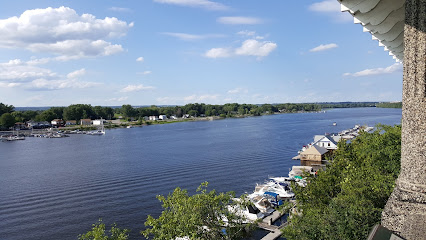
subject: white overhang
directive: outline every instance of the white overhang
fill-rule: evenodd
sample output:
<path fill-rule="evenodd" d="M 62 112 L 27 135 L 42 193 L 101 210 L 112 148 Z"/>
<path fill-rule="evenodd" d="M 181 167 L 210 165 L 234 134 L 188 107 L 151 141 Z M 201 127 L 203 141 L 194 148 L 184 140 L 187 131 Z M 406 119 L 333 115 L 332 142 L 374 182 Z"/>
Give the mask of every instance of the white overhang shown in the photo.
<path fill-rule="evenodd" d="M 362 24 L 364 32 L 371 32 L 373 40 L 378 40 L 379 46 L 383 46 L 385 51 L 389 51 L 389 54 L 398 62 L 403 61 L 404 49 L 404 31 L 405 9 L 405 0 L 338 0 L 341 5 L 341 11 L 348 11 L 354 18 L 354 23 Z"/>

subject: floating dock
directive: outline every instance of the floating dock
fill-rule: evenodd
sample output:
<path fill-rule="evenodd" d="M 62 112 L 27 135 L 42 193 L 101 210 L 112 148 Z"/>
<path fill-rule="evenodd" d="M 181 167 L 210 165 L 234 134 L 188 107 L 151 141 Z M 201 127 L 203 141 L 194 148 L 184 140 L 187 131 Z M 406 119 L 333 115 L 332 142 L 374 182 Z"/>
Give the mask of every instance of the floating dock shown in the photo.
<path fill-rule="evenodd" d="M 278 211 L 274 211 L 272 214 L 266 217 L 261 221 L 263 222 L 258 223 L 258 227 L 271 232 L 261 239 L 262 240 L 274 240 L 280 237 L 282 233 L 281 232 L 281 228 L 285 227 L 287 224 L 287 222 L 279 226 L 273 225 L 273 221 L 274 222 L 281 218 L 283 215 L 282 213 Z"/>

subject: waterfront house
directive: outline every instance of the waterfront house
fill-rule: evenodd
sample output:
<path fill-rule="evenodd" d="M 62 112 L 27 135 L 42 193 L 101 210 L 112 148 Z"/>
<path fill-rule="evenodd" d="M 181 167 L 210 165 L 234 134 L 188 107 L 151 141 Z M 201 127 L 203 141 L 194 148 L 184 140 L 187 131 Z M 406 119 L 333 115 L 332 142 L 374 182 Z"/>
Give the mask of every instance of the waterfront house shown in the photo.
<path fill-rule="evenodd" d="M 46 128 L 51 127 L 50 123 L 46 121 L 38 122 L 32 121 L 28 121 L 27 123 L 27 127 L 31 129 L 42 129 Z"/>
<path fill-rule="evenodd" d="M 65 125 L 63 120 L 61 119 L 55 119 L 51 121 L 52 128 L 53 127 L 63 127 Z"/>
<path fill-rule="evenodd" d="M 184 118 L 190 118 L 190 115 L 189 114 L 185 114 L 181 117 Z"/>
<path fill-rule="evenodd" d="M 170 119 L 176 120 L 178 118 L 174 115 L 170 116 Z"/>
<path fill-rule="evenodd" d="M 104 124 L 105 123 L 104 119 L 95 119 L 97 120 L 93 120 L 92 123 L 92 124 L 96 126 L 100 126 Z"/>
<path fill-rule="evenodd" d="M 67 120 L 65 124 L 67 126 L 72 126 L 77 124 L 77 121 L 75 120 Z"/>
<path fill-rule="evenodd" d="M 300 160 L 314 161 L 318 161 L 320 162 L 325 159 L 325 155 L 328 151 L 326 148 L 318 146 L 319 145 L 313 145 L 301 153 L 300 154 Z"/>
<path fill-rule="evenodd" d="M 336 150 L 337 148 L 337 143 L 331 135 L 315 135 L 314 137 L 314 141 L 312 145 L 316 145 L 320 147 L 322 147 L 328 150 Z"/>
<path fill-rule="evenodd" d="M 80 125 L 92 125 L 92 120 L 90 119 L 81 119 L 80 121 Z"/>
<path fill-rule="evenodd" d="M 149 120 L 155 121 L 160 119 L 159 118 L 158 116 L 157 116 L 149 116 Z"/>
<path fill-rule="evenodd" d="M 16 122 L 14 126 L 14 129 L 17 130 L 23 130 L 27 129 L 27 127 L 25 123 L 21 122 Z"/>
<path fill-rule="evenodd" d="M 159 117 L 159 120 L 167 120 L 168 119 L 166 115 L 159 115 L 158 119 Z"/>

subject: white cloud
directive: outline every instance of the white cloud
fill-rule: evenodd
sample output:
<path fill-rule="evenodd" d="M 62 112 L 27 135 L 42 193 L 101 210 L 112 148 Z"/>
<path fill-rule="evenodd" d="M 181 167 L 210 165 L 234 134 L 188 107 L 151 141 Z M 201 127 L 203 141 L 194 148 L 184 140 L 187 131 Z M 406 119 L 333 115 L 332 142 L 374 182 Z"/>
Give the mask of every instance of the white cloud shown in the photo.
<path fill-rule="evenodd" d="M 152 73 L 153 72 L 148 70 L 141 73 L 144 75 L 148 75 Z"/>
<path fill-rule="evenodd" d="M 70 79 L 75 79 L 85 75 L 86 73 L 86 71 L 83 67 L 82 69 L 74 71 L 68 74 L 67 73 L 67 78 Z"/>
<path fill-rule="evenodd" d="M 339 12 L 340 10 L 340 4 L 338 1 L 332 0 L 324 0 L 324 1 L 311 4 L 308 8 L 310 10 L 316 12 Z"/>
<path fill-rule="evenodd" d="M 200 40 L 210 38 L 220 38 L 225 37 L 225 35 L 219 34 L 210 34 L 200 35 L 183 33 L 165 32 L 161 34 L 164 34 L 170 36 L 175 37 L 181 40 L 188 41 Z"/>
<path fill-rule="evenodd" d="M 257 32 L 253 31 L 244 30 L 242 31 L 237 32 L 238 35 L 247 36 L 251 37 L 257 34 L 255 33 Z"/>
<path fill-rule="evenodd" d="M 169 4 L 184 6 L 195 7 L 203 8 L 209 10 L 227 10 L 230 8 L 229 7 L 220 3 L 215 2 L 207 0 L 154 0 L 154 2 Z"/>
<path fill-rule="evenodd" d="M 190 96 L 184 97 L 184 102 L 188 103 L 189 102 L 201 102 L 206 101 L 217 100 L 219 96 L 220 95 L 213 95 L 209 94 L 201 95 L 195 95 L 195 94 Z"/>
<path fill-rule="evenodd" d="M 210 58 L 226 58 L 232 56 L 232 51 L 230 49 L 222 48 L 212 48 L 206 52 L 204 56 Z"/>
<path fill-rule="evenodd" d="M 91 82 L 84 82 L 73 79 L 61 80 L 50 80 L 44 79 L 40 78 L 42 79 L 37 79 L 32 81 L 26 88 L 32 90 L 47 90 L 72 89 L 78 89 L 89 88 L 101 85 L 101 83 Z"/>
<path fill-rule="evenodd" d="M 344 12 L 342 13 L 340 9 L 341 9 L 340 4 L 338 1 L 334 0 L 323 0 L 325 1 L 317 2 L 312 4 L 307 8 L 311 11 L 329 15 L 331 16 L 336 20 L 340 22 L 346 22 L 353 21 L 353 17 L 348 13 Z"/>
<path fill-rule="evenodd" d="M 213 48 L 207 51 L 203 56 L 210 58 L 224 58 L 234 56 L 249 56 L 264 57 L 269 55 L 273 51 L 278 47 L 276 43 L 266 41 L 260 42 L 254 39 L 248 39 L 242 43 L 241 47 L 235 49 L 223 48 Z"/>
<path fill-rule="evenodd" d="M 5 63 L 0 63 L 0 81 L 27 82 L 39 78 L 53 78 L 57 76 L 57 74 L 48 69 L 35 66 L 34 62 L 24 62 L 19 59 L 15 59 Z"/>
<path fill-rule="evenodd" d="M 329 44 L 322 44 L 316 47 L 309 50 L 311 52 L 316 52 L 328 50 L 333 48 L 337 48 L 338 46 L 337 44 L 333 43 Z"/>
<path fill-rule="evenodd" d="M 244 41 L 241 47 L 236 49 L 235 52 L 238 55 L 244 55 L 251 56 L 264 57 L 269 55 L 272 51 L 276 49 L 277 45 L 276 43 L 270 42 L 260 42 L 256 40 L 252 39 L 251 39 Z"/>
<path fill-rule="evenodd" d="M 139 57 L 135 60 L 138 62 L 144 62 L 144 57 Z"/>
<path fill-rule="evenodd" d="M 3 88 L 10 88 L 17 87 L 22 85 L 22 83 L 15 83 L 11 82 L 13 83 L 5 82 L 0 82 L 0 87 Z"/>
<path fill-rule="evenodd" d="M 86 14 L 78 15 L 75 10 L 67 7 L 50 8 L 27 10 L 19 16 L 12 17 L 5 19 L 0 19 L 0 47 L 7 48 L 21 48 L 36 52 L 50 53 L 60 55 L 60 60 L 78 59 L 84 57 L 89 57 L 106 56 L 118 53 L 123 51 L 122 45 L 113 44 L 104 40 L 105 39 L 117 38 L 126 35 L 128 30 L 133 26 L 133 22 L 129 24 L 116 18 L 107 17 L 103 19 L 98 19 L 94 16 L 90 14 Z"/>
<path fill-rule="evenodd" d="M 403 67 L 403 65 L 399 63 L 396 63 L 386 68 L 382 68 L 366 69 L 358 72 L 352 73 L 344 73 L 343 76 L 361 77 L 364 76 L 377 75 L 388 74 L 396 72 L 401 72 Z"/>
<path fill-rule="evenodd" d="M 140 85 L 129 85 L 119 91 L 122 92 L 132 92 L 146 90 L 151 90 L 156 88 L 152 86 L 145 86 L 142 84 L 138 84 Z"/>
<path fill-rule="evenodd" d="M 110 7 L 109 10 L 117 12 L 121 12 L 125 13 L 127 12 L 131 12 L 132 10 L 128 8 L 116 7 Z"/>
<path fill-rule="evenodd" d="M 252 25 L 259 24 L 263 23 L 263 20 L 258 18 L 250 17 L 235 16 L 233 17 L 221 17 L 217 19 L 217 22 L 224 24 L 237 25 Z"/>
<path fill-rule="evenodd" d="M 229 94 L 245 93 L 248 93 L 248 90 L 244 88 L 234 88 L 236 89 L 232 89 L 226 92 Z"/>
<path fill-rule="evenodd" d="M 127 100 L 129 98 L 127 97 L 121 97 L 117 98 L 111 98 L 104 101 L 108 102 L 122 102 Z"/>

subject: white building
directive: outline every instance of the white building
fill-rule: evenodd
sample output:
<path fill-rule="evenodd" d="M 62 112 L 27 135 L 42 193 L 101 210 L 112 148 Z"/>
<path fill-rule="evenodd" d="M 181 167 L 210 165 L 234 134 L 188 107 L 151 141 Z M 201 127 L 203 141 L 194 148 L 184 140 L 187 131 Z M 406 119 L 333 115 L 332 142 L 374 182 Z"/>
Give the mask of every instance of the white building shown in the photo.
<path fill-rule="evenodd" d="M 322 147 L 328 150 L 336 150 L 337 148 L 337 143 L 331 135 L 315 135 L 314 137 L 314 141 L 312 145 L 316 145 L 320 147 Z"/>
<path fill-rule="evenodd" d="M 158 116 L 157 116 L 149 116 L 149 120 L 155 121 L 160 119 L 159 118 Z"/>
<path fill-rule="evenodd" d="M 164 120 L 168 119 L 166 115 L 159 115 L 158 119 L 159 117 L 159 120 Z"/>
<path fill-rule="evenodd" d="M 104 124 L 106 122 L 102 119 L 95 119 L 97 120 L 93 120 L 92 123 L 94 125 L 99 126 Z"/>

